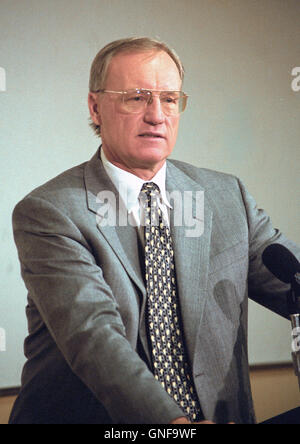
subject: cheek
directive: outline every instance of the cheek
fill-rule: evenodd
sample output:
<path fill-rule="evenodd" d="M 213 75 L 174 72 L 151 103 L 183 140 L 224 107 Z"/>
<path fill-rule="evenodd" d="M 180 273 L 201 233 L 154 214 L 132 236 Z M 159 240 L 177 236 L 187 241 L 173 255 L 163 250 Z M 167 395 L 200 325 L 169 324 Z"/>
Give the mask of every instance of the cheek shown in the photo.
<path fill-rule="evenodd" d="M 130 140 L 135 139 L 139 132 L 139 128 L 141 128 L 141 120 L 142 120 L 139 116 L 125 115 L 119 119 L 119 125 L 118 123 L 119 130 L 122 135 L 123 138 L 126 139 Z"/>
<path fill-rule="evenodd" d="M 112 116 L 107 116 L 103 119 L 102 130 L 103 136 L 104 136 L 111 141 L 117 141 L 124 140 L 124 139 L 128 133 L 128 130 L 126 130 L 126 122 L 124 122 L 124 119 L 120 118 L 121 117 L 114 115 L 110 115 Z"/>
<path fill-rule="evenodd" d="M 176 118 L 172 118 L 169 122 L 169 126 L 168 124 L 169 129 L 169 133 L 172 139 L 176 138 L 177 136 L 179 125 L 179 119 L 177 116 Z"/>

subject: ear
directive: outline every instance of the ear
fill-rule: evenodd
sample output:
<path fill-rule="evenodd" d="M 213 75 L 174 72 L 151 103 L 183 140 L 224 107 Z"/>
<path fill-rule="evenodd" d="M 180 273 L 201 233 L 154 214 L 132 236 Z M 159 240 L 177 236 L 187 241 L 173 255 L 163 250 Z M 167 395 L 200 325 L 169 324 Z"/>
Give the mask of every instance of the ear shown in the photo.
<path fill-rule="evenodd" d="M 91 93 L 91 91 L 88 95 L 88 105 L 91 118 L 93 122 L 97 125 L 101 125 L 100 107 L 99 104 L 99 97 L 97 93 Z"/>

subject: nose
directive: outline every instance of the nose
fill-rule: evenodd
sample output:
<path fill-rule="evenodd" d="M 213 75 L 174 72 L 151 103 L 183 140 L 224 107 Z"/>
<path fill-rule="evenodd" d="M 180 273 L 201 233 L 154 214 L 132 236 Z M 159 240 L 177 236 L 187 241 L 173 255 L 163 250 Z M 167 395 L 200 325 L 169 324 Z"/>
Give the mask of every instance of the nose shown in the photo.
<path fill-rule="evenodd" d="M 152 98 L 147 105 L 146 108 L 144 115 L 144 121 L 152 126 L 160 124 L 164 122 L 165 116 L 162 109 L 161 102 L 159 96 L 154 96 L 153 94 Z"/>

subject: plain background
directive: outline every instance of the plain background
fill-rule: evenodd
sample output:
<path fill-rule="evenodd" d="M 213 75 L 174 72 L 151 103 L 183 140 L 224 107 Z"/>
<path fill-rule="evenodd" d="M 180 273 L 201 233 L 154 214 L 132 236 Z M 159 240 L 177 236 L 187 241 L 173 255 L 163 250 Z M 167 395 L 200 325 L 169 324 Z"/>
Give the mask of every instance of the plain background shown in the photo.
<path fill-rule="evenodd" d="M 63 171 L 92 157 L 100 142 L 89 129 L 87 101 L 89 70 L 93 59 L 99 49 L 112 40 L 130 36 L 147 36 L 159 38 L 175 49 L 186 67 L 185 91 L 190 95 L 188 108 L 182 117 L 179 138 L 172 157 L 200 166 L 234 174 L 241 178 L 258 203 L 271 217 L 274 225 L 295 241 L 299 242 L 299 187 L 300 93 L 292 90 L 292 69 L 300 65 L 300 2 L 296 0 L 25 0 L 0 0 L 0 65 L 6 71 L 6 92 L 0 92 L 0 154 L 1 158 L 0 231 L 0 327 L 6 330 L 6 352 L 0 352 L 0 388 L 19 385 L 23 361 L 23 341 L 26 334 L 26 289 L 20 277 L 19 264 L 12 234 L 11 215 L 15 204 L 33 189 Z M 249 354 L 252 365 L 290 361 L 291 335 L 289 323 L 255 304 L 250 302 Z"/>

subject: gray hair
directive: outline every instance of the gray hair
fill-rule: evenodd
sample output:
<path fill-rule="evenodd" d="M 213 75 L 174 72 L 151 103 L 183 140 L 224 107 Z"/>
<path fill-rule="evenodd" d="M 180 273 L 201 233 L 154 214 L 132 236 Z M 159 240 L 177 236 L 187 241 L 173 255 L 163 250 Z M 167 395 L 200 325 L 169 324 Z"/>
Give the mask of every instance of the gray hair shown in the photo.
<path fill-rule="evenodd" d="M 184 68 L 179 58 L 174 50 L 170 48 L 164 43 L 158 40 L 145 37 L 134 37 L 130 38 L 122 39 L 111 42 L 99 51 L 94 60 L 91 67 L 89 83 L 89 92 L 95 92 L 105 87 L 106 76 L 109 64 L 112 58 L 116 55 L 122 52 L 165 51 L 173 60 L 178 69 L 182 82 L 184 78 Z M 101 133 L 100 126 L 91 121 L 90 125 L 99 137 Z"/>

